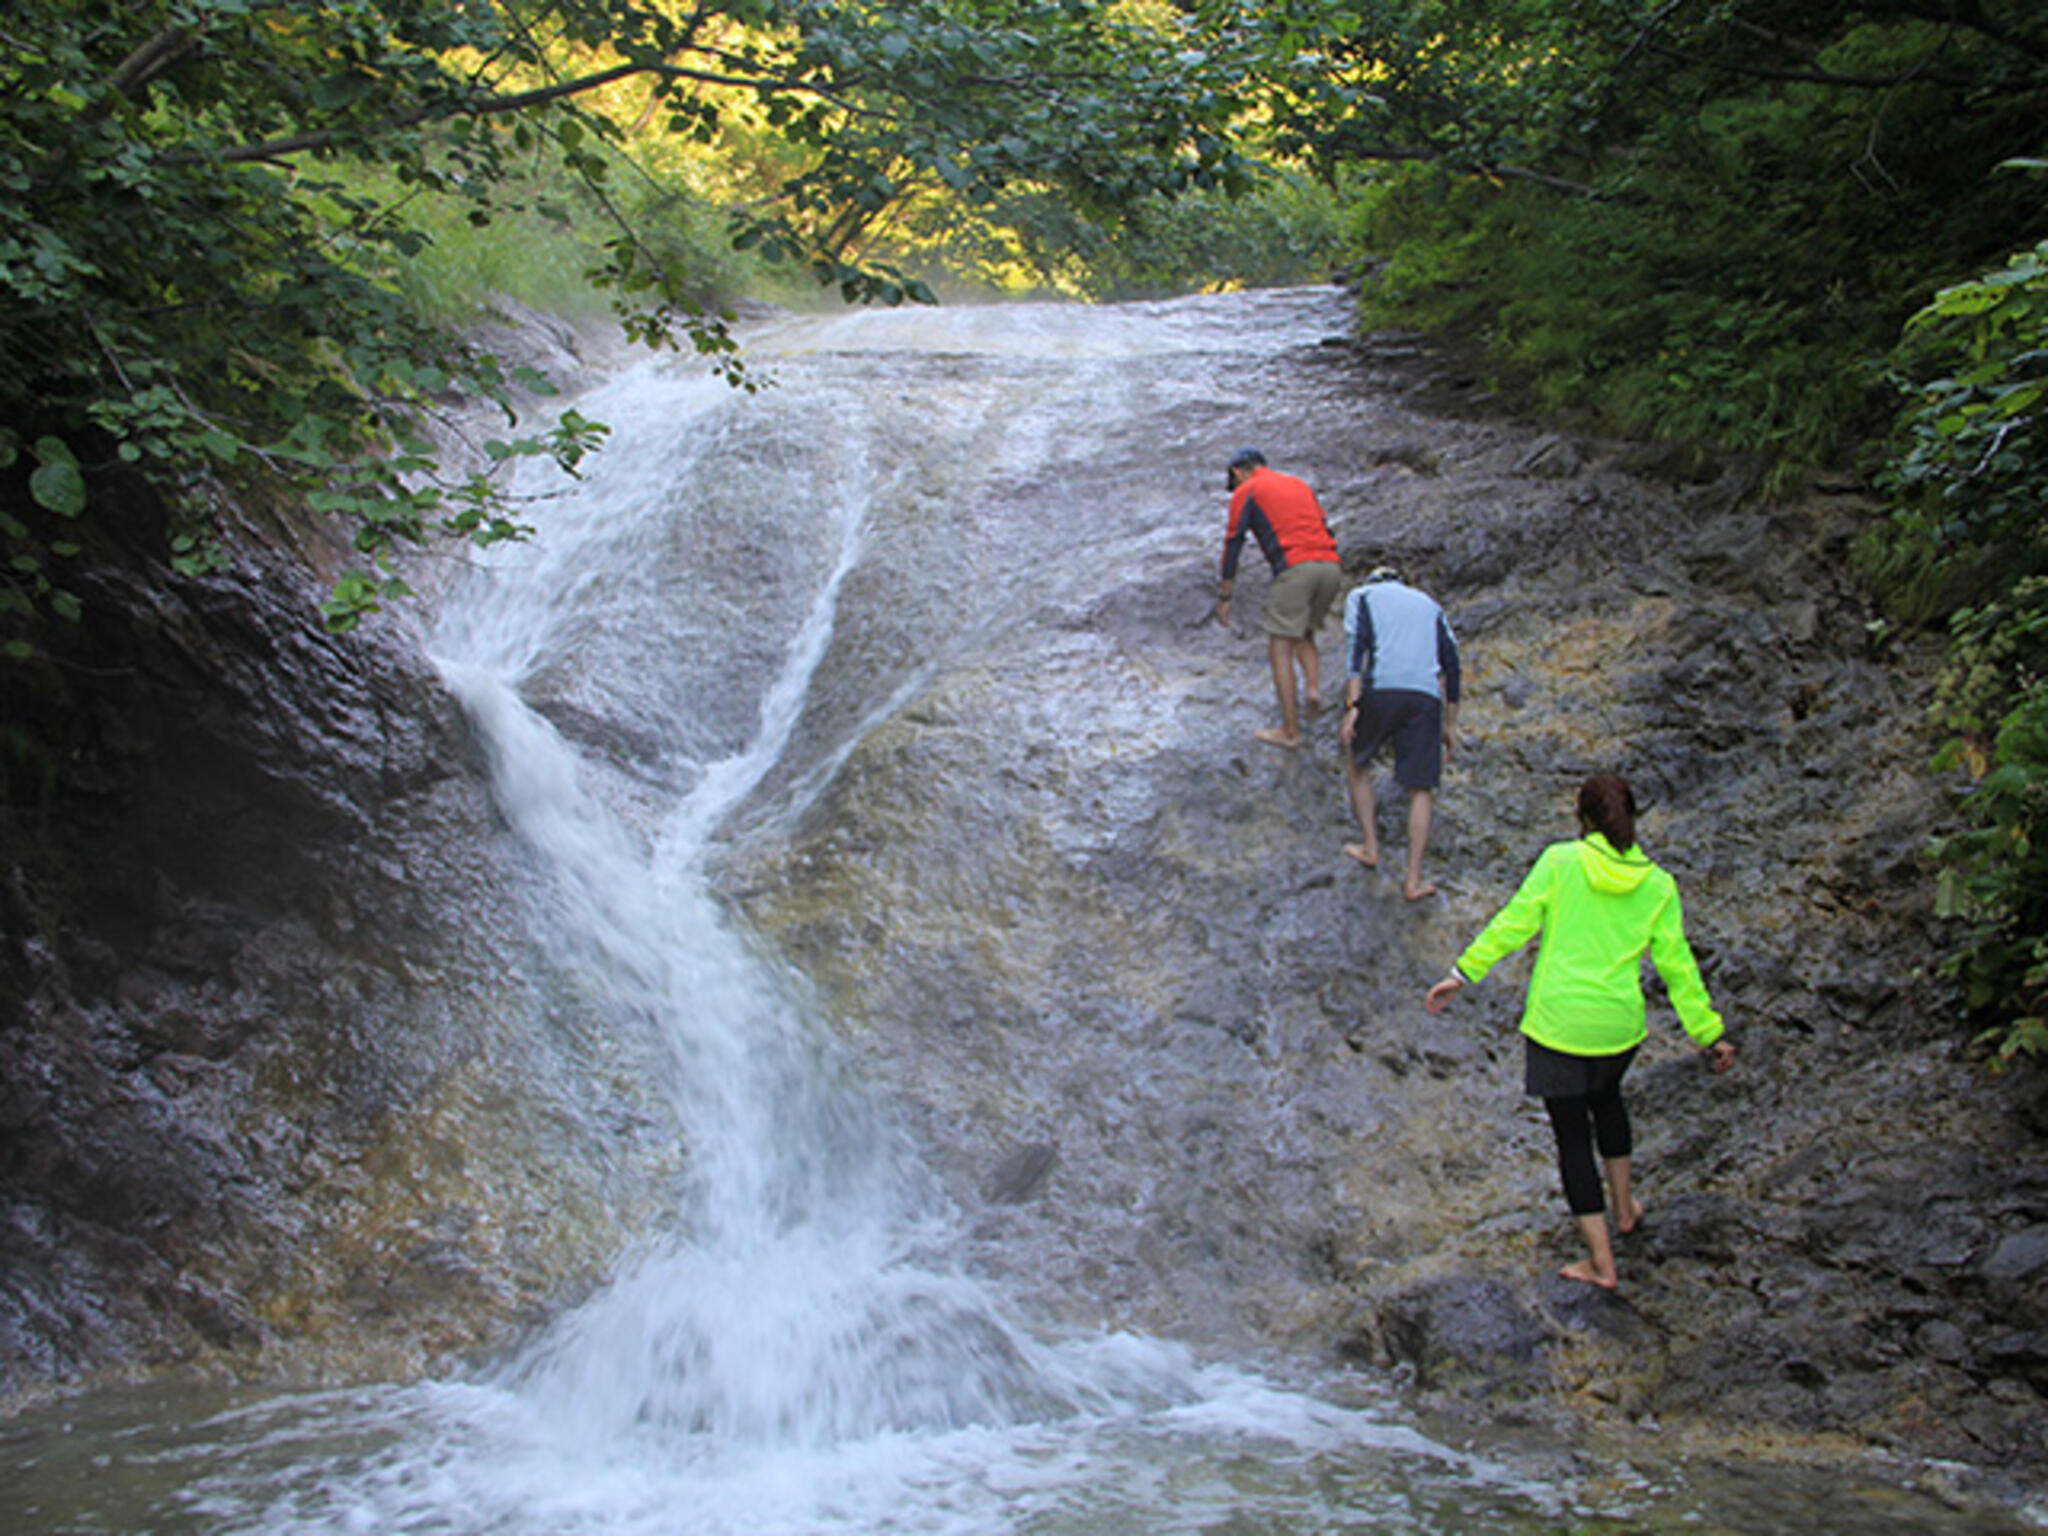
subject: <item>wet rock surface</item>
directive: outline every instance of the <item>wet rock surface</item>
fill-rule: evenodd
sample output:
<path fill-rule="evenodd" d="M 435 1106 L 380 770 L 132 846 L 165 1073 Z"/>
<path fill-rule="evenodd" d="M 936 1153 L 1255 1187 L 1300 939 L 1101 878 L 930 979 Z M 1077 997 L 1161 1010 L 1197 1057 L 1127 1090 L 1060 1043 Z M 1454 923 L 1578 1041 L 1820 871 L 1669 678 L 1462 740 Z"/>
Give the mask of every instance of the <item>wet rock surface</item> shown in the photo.
<path fill-rule="evenodd" d="M 1922 851 L 1956 787 L 1930 778 L 1923 722 L 1931 649 L 1877 649 L 1845 562 L 1864 506 L 1843 493 L 1760 499 L 1756 465 L 1574 437 L 1510 419 L 1421 337 L 1371 337 L 1284 359 L 1318 408 L 1262 421 L 1256 378 L 1222 438 L 1255 442 L 1318 485 L 1351 575 L 1390 560 L 1444 601 L 1464 643 L 1468 695 L 1430 851 L 1437 898 L 1401 898 L 1402 803 L 1382 764 L 1384 868 L 1368 873 L 1339 853 L 1351 830 L 1331 712 L 1294 754 L 1252 740 L 1274 711 L 1258 615 L 1264 571 L 1242 576 L 1235 633 L 1206 623 L 1223 512 L 1207 458 L 1190 467 L 1185 545 L 1123 566 L 1113 590 L 1064 601 L 1057 571 L 1020 571 L 1003 654 L 936 655 L 918 702 L 870 731 L 793 835 L 740 842 L 723 876 L 735 902 L 824 990 L 975 1222 L 976 1258 L 1069 1325 L 1141 1325 L 1233 1347 L 1329 1351 L 1407 1376 L 1420 1400 L 1457 1416 L 1527 1411 L 1852 1441 L 1985 1465 L 2040 1467 L 2047 1455 L 2039 1078 L 1990 1079 L 1957 1044 Z M 1622 1291 L 1610 1297 L 1554 1276 L 1575 1250 L 1540 1106 L 1522 1097 L 1516 1022 L 1525 957 L 1432 1020 L 1420 997 L 1551 840 L 1569 836 L 1576 785 L 1600 767 L 1627 773 L 1644 804 L 1643 842 L 1678 878 L 1710 988 L 1743 1042 L 1738 1070 L 1711 1077 L 1662 1007 L 1630 1083 L 1646 1226 L 1621 1244 Z M 1110 453 L 1066 473 L 1105 505 L 1143 494 L 1131 466 Z M 1339 645 L 1325 640 L 1325 697 L 1336 697 Z"/>
<path fill-rule="evenodd" d="M 461 721 L 410 633 L 325 637 L 305 559 L 253 535 L 228 573 L 188 580 L 152 565 L 142 536 L 81 590 L 88 622 L 58 636 L 54 657 L 1 672 L 12 743 L 0 837 L 0 1401 L 59 1385 L 182 1363 L 304 1377 L 407 1373 L 489 1343 L 603 1263 L 646 1202 L 644 1171 L 674 1149 L 633 1146 L 634 1090 L 618 1081 L 554 1095 L 541 1064 L 595 1024 L 562 995 L 527 935 L 524 908 L 544 899 L 492 808 Z M 115 487 L 145 532 L 157 513 L 134 487 Z"/>
<path fill-rule="evenodd" d="M 1514 420 L 1423 337 L 1331 338 L 1230 374 L 1228 399 L 1012 466 L 1001 418 L 985 428 L 1000 508 L 1068 530 L 1074 558 L 1025 558 L 948 520 L 946 486 L 848 579 L 847 620 L 806 701 L 778 814 L 742 815 L 716 873 L 724 898 L 814 984 L 876 1093 L 920 1141 L 965 1218 L 970 1257 L 1054 1327 L 1147 1327 L 1218 1354 L 1279 1350 L 1394 1372 L 1447 1417 L 1695 1426 L 1701 1434 L 1824 1437 L 2039 1475 L 2048 1454 L 2048 1121 L 2038 1077 L 1988 1078 L 1956 1043 L 1922 849 L 1955 788 L 1929 778 L 1922 721 L 1932 652 L 1912 640 L 1879 652 L 1844 564 L 1861 507 L 1841 493 L 1761 501 L 1754 466 L 1597 441 Z M 632 1044 L 530 935 L 550 895 L 493 810 L 463 724 L 404 629 L 325 640 L 297 562 L 251 553 L 239 571 L 193 583 L 147 569 L 87 601 L 119 614 L 7 710 L 62 746 L 43 781 L 9 778 L 0 1009 L 0 1389 L 188 1361 L 287 1375 L 402 1373 L 491 1346 L 601 1272 L 627 1235 L 649 1229 L 680 1150 L 655 1129 Z M 1619 1295 L 1556 1279 L 1573 1246 L 1540 1109 L 1520 1095 L 1519 961 L 1433 1020 L 1419 999 L 1549 840 L 1569 835 L 1571 793 L 1595 767 L 1629 773 L 1644 801 L 1643 842 L 1677 876 L 1715 1001 L 1742 1032 L 1738 1070 L 1711 1078 L 1663 1011 L 1630 1081 L 1645 1227 L 1622 1244 Z M 1331 713 L 1294 754 L 1252 740 L 1273 709 L 1258 615 L 1264 572 L 1246 568 L 1233 633 L 1208 622 L 1223 512 L 1217 456 L 1247 441 L 1316 481 L 1352 575 L 1391 559 L 1445 602 L 1465 644 L 1468 696 L 1430 850 L 1438 898 L 1402 900 L 1400 797 L 1383 795 L 1384 869 L 1356 866 Z M 649 803 L 667 789 L 664 748 L 585 676 L 539 704 Z M 1186 506 L 1183 529 L 1061 525 L 1076 496 L 1101 509 L 1158 500 L 1162 476 Z M 731 582 L 787 571 L 767 544 L 722 553 Z M 879 389 L 915 425 L 919 393 L 884 372 Z M 1342 668 L 1325 641 L 1325 697 Z"/>

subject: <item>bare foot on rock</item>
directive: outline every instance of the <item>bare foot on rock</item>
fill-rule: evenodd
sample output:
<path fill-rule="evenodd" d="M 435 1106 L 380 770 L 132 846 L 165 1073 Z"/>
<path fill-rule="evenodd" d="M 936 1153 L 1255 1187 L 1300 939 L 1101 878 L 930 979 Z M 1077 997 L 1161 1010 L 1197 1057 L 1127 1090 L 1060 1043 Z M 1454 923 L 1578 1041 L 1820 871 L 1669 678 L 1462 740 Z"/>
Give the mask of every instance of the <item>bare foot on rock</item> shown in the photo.
<path fill-rule="evenodd" d="M 1367 868 L 1377 868 L 1379 861 L 1379 854 L 1377 849 L 1362 843 L 1343 844 L 1343 853 Z"/>
<path fill-rule="evenodd" d="M 1617 1211 L 1615 1221 L 1616 1229 L 1619 1235 L 1626 1236 L 1631 1235 L 1639 1229 L 1647 1212 L 1640 1201 L 1631 1198 L 1627 1212 Z"/>
<path fill-rule="evenodd" d="M 1412 902 L 1422 900 L 1437 894 L 1438 889 L 1435 884 L 1426 881 L 1418 885 L 1410 885 L 1404 884 L 1404 894 L 1407 900 Z"/>
<path fill-rule="evenodd" d="M 1566 1265 L 1557 1272 L 1561 1278 L 1591 1285 L 1608 1290 L 1615 1290 L 1618 1286 L 1618 1275 L 1601 1276 L 1590 1259 Z"/>
<path fill-rule="evenodd" d="M 1261 728 L 1254 733 L 1257 740 L 1268 745 L 1287 750 L 1297 750 L 1301 744 L 1301 738 L 1298 732 L 1291 735 L 1277 728 Z"/>

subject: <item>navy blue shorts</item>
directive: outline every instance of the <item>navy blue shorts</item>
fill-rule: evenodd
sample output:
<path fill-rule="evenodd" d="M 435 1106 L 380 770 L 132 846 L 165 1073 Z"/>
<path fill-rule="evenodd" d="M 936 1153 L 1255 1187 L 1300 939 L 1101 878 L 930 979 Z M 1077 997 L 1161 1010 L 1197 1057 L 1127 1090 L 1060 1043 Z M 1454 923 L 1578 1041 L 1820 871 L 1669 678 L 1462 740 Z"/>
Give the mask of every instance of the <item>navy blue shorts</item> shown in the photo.
<path fill-rule="evenodd" d="M 1442 705 L 1437 695 L 1405 690 L 1368 691 L 1362 699 L 1353 735 L 1353 758 L 1359 768 L 1366 769 L 1384 746 L 1391 742 L 1395 753 L 1395 779 L 1406 790 L 1434 790 L 1439 784 L 1442 762 Z"/>

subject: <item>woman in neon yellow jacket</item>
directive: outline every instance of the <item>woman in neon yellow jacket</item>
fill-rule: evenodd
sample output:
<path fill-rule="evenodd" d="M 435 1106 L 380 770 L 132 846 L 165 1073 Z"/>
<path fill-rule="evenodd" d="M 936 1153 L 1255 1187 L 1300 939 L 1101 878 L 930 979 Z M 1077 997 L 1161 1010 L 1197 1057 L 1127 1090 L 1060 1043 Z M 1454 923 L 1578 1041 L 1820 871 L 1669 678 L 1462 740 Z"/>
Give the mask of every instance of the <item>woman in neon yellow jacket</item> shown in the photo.
<path fill-rule="evenodd" d="M 1670 875 L 1647 859 L 1634 840 L 1635 801 L 1628 784 L 1613 774 L 1595 774 L 1582 786 L 1578 800 L 1579 840 L 1548 846 L 1515 894 L 1426 996 L 1427 1011 L 1436 1014 L 1467 984 L 1479 982 L 1495 964 L 1542 933 L 1520 1028 L 1525 1040 L 1527 1092 L 1543 1098 L 1555 1133 L 1564 1192 L 1589 1249 L 1589 1259 L 1562 1268 L 1562 1276 L 1612 1289 L 1619 1281 L 1593 1152 L 1598 1146 L 1620 1233 L 1632 1233 L 1644 1214 L 1630 1191 L 1631 1126 L 1621 1091 L 1622 1078 L 1647 1032 L 1640 962 L 1649 953 L 1683 1026 L 1720 1072 L 1734 1065 L 1735 1049 L 1710 1001 L 1685 934 L 1678 891 Z"/>

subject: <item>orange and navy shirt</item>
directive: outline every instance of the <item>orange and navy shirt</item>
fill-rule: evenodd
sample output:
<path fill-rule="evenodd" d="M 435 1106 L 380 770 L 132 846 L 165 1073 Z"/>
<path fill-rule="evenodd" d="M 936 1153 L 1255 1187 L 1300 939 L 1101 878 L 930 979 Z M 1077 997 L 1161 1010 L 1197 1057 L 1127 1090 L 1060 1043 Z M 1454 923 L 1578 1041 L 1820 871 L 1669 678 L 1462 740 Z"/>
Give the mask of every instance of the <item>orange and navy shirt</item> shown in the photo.
<path fill-rule="evenodd" d="M 1339 555 L 1324 514 L 1312 489 L 1301 479 L 1261 465 L 1238 487 L 1232 497 L 1221 570 L 1222 580 L 1233 580 L 1247 534 L 1254 538 L 1276 575 L 1295 565 L 1318 562 L 1338 563 Z"/>

